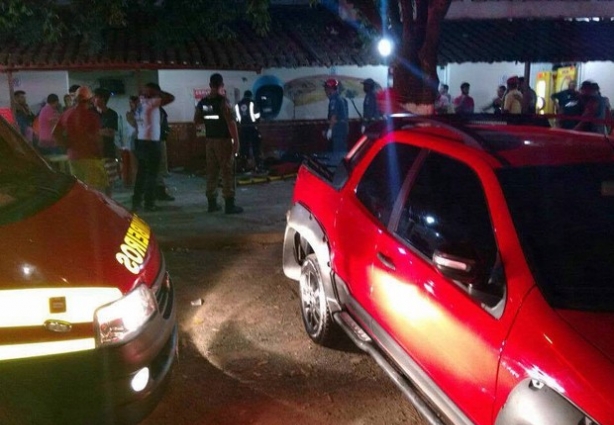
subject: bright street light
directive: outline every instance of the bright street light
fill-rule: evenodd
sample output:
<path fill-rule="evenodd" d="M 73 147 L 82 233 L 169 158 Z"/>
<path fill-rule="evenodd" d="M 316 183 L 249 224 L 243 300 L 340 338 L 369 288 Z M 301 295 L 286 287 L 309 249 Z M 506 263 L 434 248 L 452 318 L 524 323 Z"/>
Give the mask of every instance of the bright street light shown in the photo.
<path fill-rule="evenodd" d="M 392 52 L 393 47 L 392 43 L 389 39 L 383 38 L 378 42 L 378 45 L 377 47 L 379 52 L 382 57 L 387 58 Z"/>

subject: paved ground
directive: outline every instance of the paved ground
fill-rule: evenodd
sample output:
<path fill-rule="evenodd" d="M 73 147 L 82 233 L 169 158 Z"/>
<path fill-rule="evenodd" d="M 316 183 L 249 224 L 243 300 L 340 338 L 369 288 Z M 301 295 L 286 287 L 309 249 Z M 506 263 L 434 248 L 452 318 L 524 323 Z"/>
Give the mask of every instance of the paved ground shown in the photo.
<path fill-rule="evenodd" d="M 236 191 L 236 204 L 244 208 L 244 213 L 235 215 L 226 215 L 221 211 L 214 213 L 206 213 L 207 204 L 205 193 L 205 177 L 182 173 L 171 173 L 166 182 L 171 194 L 176 197 L 176 201 L 158 202 L 159 211 L 138 213 L 144 220 L 149 223 L 163 248 L 185 247 L 194 249 L 211 247 L 226 239 L 238 242 L 242 240 L 257 241 L 270 241 L 281 240 L 285 226 L 285 214 L 290 205 L 295 178 L 290 176 L 280 180 L 252 184 L 238 185 Z M 123 187 L 117 187 L 112 197 L 129 208 L 132 189 Z M 222 202 L 221 194 L 217 197 Z"/>

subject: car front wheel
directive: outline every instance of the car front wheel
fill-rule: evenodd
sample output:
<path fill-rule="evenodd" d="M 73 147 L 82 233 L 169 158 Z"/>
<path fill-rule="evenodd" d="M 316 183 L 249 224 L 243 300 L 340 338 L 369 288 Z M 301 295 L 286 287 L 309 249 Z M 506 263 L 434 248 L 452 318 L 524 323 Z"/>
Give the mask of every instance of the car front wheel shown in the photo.
<path fill-rule="evenodd" d="M 320 267 L 316 256 L 312 253 L 307 256 L 302 264 L 300 281 L 301 312 L 305 329 L 310 338 L 316 343 L 323 346 L 332 347 L 339 341 L 339 334 L 340 329 L 331 316 L 326 297 Z"/>

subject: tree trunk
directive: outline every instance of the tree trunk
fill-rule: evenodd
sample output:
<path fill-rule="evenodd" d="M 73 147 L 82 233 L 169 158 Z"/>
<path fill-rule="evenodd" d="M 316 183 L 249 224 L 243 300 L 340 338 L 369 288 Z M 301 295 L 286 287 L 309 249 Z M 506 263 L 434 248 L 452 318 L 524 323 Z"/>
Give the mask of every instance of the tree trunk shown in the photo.
<path fill-rule="evenodd" d="M 416 114 L 432 114 L 439 84 L 437 73 L 437 61 L 441 24 L 449 8 L 451 0 L 398 0 L 398 4 L 392 1 L 389 7 L 391 23 L 394 29 L 395 12 L 399 11 L 402 24 L 401 45 L 393 67 L 393 87 L 400 97 L 405 109 Z"/>

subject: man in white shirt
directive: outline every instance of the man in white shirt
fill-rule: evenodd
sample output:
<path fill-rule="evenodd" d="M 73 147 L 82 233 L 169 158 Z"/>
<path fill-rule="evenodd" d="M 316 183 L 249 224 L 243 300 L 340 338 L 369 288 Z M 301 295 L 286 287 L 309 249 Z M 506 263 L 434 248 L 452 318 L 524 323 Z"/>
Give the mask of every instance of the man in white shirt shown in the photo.
<path fill-rule="evenodd" d="M 137 133 L 135 144 L 135 154 L 138 165 L 132 200 L 132 211 L 140 210 L 144 198 L 144 206 L 146 211 L 155 211 L 157 208 L 155 204 L 156 196 L 156 183 L 161 157 L 161 116 L 160 107 L 168 104 L 174 101 L 174 96 L 161 90 L 157 83 L 148 83 L 141 91 L 138 104 L 133 117 Z"/>

